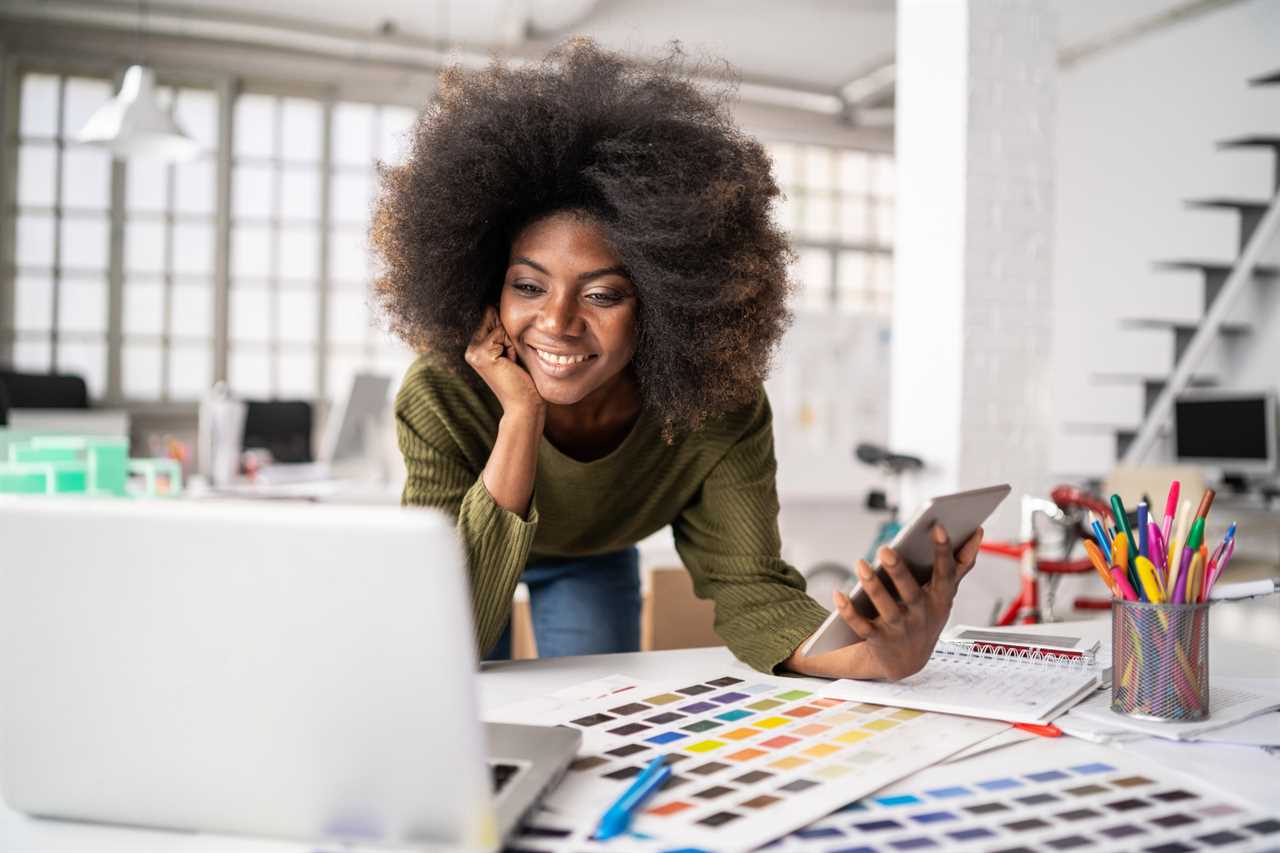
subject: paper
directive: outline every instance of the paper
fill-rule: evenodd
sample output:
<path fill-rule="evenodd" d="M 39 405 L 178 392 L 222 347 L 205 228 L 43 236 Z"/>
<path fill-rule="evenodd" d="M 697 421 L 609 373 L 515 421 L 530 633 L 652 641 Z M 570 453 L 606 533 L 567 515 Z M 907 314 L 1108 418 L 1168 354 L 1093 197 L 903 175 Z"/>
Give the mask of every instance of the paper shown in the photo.
<path fill-rule="evenodd" d="M 832 683 L 830 695 L 860 701 L 894 705 L 938 712 L 1030 723 L 1045 723 L 1099 684 L 1096 670 L 1029 661 L 955 656 L 935 652 L 923 670 L 897 682 L 839 680 Z"/>
<path fill-rule="evenodd" d="M 1150 766 L 1154 764 L 1193 775 L 1202 782 L 1242 792 L 1253 804 L 1280 816 L 1280 757 L 1256 747 L 1209 743 L 1182 743 L 1156 738 L 1141 738 L 1120 745 L 1120 749 L 1139 758 Z"/>
<path fill-rule="evenodd" d="M 529 724 L 566 725 L 583 732 L 583 747 L 562 782 L 548 794 L 526 831 L 579 848 L 604 813 L 647 763 L 660 754 L 673 767 L 673 775 L 632 820 L 632 835 L 620 838 L 612 848 L 634 849 L 648 838 L 724 851 L 750 849 L 819 818 L 855 799 L 1008 729 L 1007 724 L 848 701 L 781 679 L 743 673 L 744 677 L 724 675 L 693 683 L 664 684 L 639 682 L 616 676 L 527 701 L 490 715 L 491 719 Z"/>
<path fill-rule="evenodd" d="M 1127 736 L 1149 736 L 1178 740 L 1195 740 L 1206 734 L 1249 719 L 1280 707 L 1280 684 L 1269 690 L 1258 690 L 1255 685 L 1261 683 L 1256 679 L 1215 678 L 1210 682 L 1210 716 L 1204 721 L 1192 722 L 1142 720 L 1114 712 L 1110 709 L 1111 693 L 1104 691 L 1073 709 L 1055 723 L 1066 733 L 1096 742 L 1123 739 Z"/>

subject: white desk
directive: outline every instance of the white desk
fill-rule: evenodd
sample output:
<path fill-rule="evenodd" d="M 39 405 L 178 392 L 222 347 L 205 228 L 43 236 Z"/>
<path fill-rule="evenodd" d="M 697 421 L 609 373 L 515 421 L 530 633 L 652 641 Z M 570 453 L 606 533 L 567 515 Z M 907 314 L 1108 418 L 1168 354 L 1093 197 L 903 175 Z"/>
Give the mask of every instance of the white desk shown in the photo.
<path fill-rule="evenodd" d="M 481 708 L 489 710 L 595 678 L 620 673 L 648 680 L 695 680 L 749 670 L 722 648 L 699 649 L 483 664 L 479 681 Z M 337 844 L 314 845 L 106 827 L 29 818 L 0 805 L 0 851 L 57 851 L 61 853 L 114 853 L 118 851 L 150 851 L 170 853 L 299 853 L 317 850 L 336 851 L 344 848 Z M 1280 648 L 1239 641 L 1237 624 L 1228 608 L 1217 608 L 1211 627 L 1211 673 L 1226 676 L 1280 676 Z M 1091 753 L 1099 748 L 1066 737 L 1053 739 L 1039 738 L 1004 748 L 1022 753 L 1043 753 L 1063 762 L 1063 752 L 1078 751 Z M 1274 598 L 1246 606 L 1263 605 L 1262 618 L 1280 617 Z M 1097 621 L 1074 627 L 1092 632 L 1107 631 L 1107 626 Z M 1238 795 L 1257 802 L 1257 791 L 1237 790 Z M 1060 623 L 1047 628 L 1061 631 L 1064 626 Z M 821 685 L 818 679 L 797 679 Z"/>

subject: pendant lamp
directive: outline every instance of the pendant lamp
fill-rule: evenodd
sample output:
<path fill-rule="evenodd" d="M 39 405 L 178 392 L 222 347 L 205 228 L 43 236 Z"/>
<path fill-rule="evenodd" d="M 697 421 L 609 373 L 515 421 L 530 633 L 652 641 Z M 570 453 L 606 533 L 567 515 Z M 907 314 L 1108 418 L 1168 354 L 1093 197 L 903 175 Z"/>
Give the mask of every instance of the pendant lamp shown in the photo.
<path fill-rule="evenodd" d="M 190 160 L 200 153 L 200 145 L 183 131 L 169 113 L 159 105 L 156 99 L 154 70 L 144 65 L 133 65 L 126 70 L 119 94 L 94 112 L 76 138 L 78 142 L 106 147 L 118 159 L 141 157 L 178 161 Z"/>

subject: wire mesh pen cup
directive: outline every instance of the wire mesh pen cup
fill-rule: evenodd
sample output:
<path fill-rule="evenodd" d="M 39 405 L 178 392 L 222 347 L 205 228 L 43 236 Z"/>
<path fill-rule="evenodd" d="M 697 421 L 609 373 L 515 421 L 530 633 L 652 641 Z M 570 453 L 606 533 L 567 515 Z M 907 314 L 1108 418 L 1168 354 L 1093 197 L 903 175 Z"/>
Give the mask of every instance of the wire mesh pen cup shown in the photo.
<path fill-rule="evenodd" d="M 1192 721 L 1205 719 L 1209 712 L 1209 664 L 1208 653 L 1209 603 L 1185 604 L 1160 604 L 1115 600 L 1112 611 L 1112 711 L 1138 718 L 1167 721 Z"/>

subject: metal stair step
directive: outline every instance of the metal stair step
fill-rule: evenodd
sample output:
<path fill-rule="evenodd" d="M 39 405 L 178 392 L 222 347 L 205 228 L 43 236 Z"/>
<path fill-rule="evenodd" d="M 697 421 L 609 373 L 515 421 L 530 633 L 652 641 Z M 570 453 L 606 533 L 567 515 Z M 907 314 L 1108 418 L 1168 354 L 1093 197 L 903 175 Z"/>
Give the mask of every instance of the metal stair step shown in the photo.
<path fill-rule="evenodd" d="M 1092 381 L 1097 384 L 1116 385 L 1151 383 L 1158 383 L 1162 384 L 1167 381 L 1167 376 L 1137 373 L 1109 372 L 1092 373 Z M 1191 387 L 1199 387 L 1204 388 L 1215 387 L 1222 381 L 1217 375 L 1201 374 L 1192 377 L 1189 383 Z"/>
<path fill-rule="evenodd" d="M 1280 84 L 1280 70 L 1276 70 L 1256 77 L 1250 78 L 1249 85 L 1254 86 L 1260 86 Z"/>
<path fill-rule="evenodd" d="M 1273 155 L 1273 190 L 1280 190 L 1280 136 L 1265 134 L 1253 134 L 1222 140 L 1216 144 L 1219 150 L 1234 149 L 1248 149 L 1269 148 Z"/>
<path fill-rule="evenodd" d="M 1186 270 L 1201 271 L 1209 274 L 1227 276 L 1234 268 L 1234 262 L 1222 261 L 1187 259 L 1168 259 L 1155 261 L 1152 267 L 1163 270 Z M 1253 274 L 1254 278 L 1262 280 L 1270 280 L 1280 275 L 1280 267 L 1268 265 L 1256 265 Z"/>
<path fill-rule="evenodd" d="M 1146 318 L 1123 318 L 1120 322 L 1123 327 L 1134 328 L 1168 329 L 1177 333 L 1194 333 L 1199 324 L 1178 319 Z M 1219 327 L 1219 334 L 1226 336 L 1237 336 L 1251 333 L 1253 329 L 1251 324 L 1236 322 L 1222 323 Z"/>
<path fill-rule="evenodd" d="M 1224 209 L 1236 211 L 1240 216 L 1239 249 L 1243 251 L 1254 231 L 1262 219 L 1270 205 L 1270 200 L 1249 199 L 1225 197 L 1206 197 L 1208 198 L 1189 199 L 1184 202 L 1187 206 L 1194 209 Z"/>

